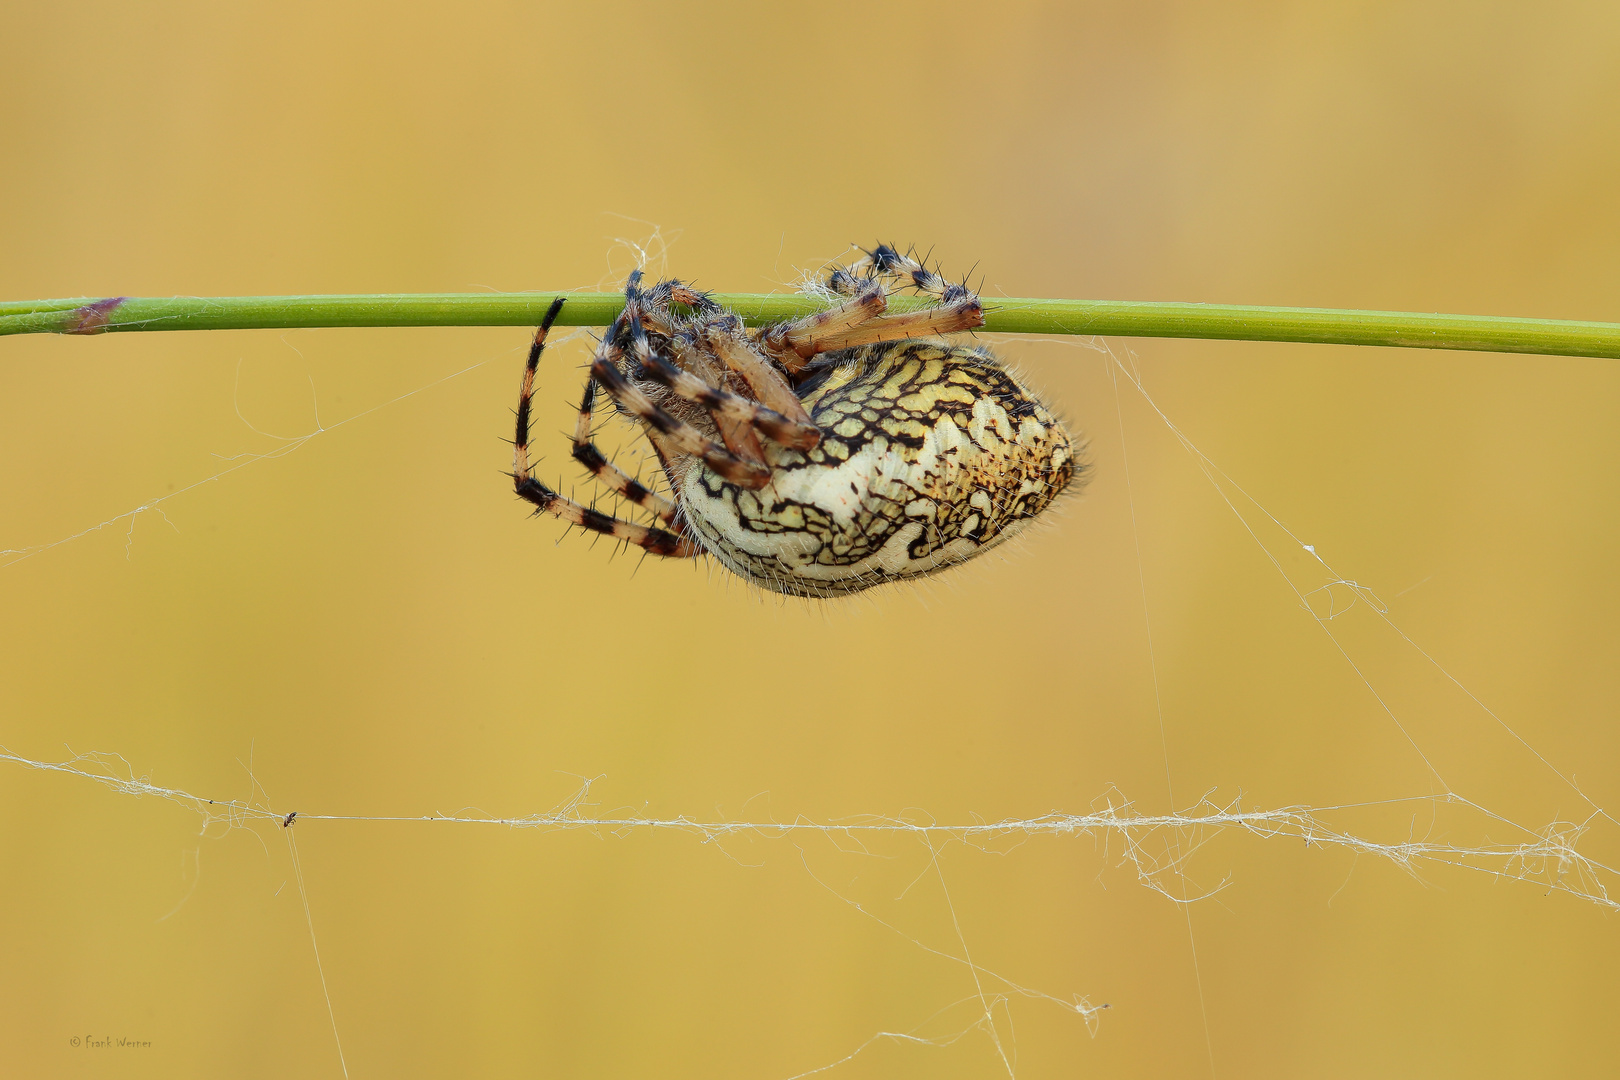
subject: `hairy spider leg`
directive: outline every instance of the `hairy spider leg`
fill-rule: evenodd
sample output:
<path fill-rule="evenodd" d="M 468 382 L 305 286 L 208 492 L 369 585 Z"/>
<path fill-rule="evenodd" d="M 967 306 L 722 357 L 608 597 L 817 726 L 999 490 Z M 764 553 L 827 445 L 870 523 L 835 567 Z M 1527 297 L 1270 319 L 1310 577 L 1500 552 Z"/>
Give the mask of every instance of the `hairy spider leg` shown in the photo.
<path fill-rule="evenodd" d="M 741 319 L 732 314 L 722 318 L 708 320 L 702 328 L 703 343 L 727 368 L 739 375 L 762 403 L 780 413 L 802 427 L 816 430 L 810 416 L 782 373 L 755 344 L 744 331 Z"/>
<path fill-rule="evenodd" d="M 646 374 L 679 396 L 703 405 L 715 420 L 729 448 L 742 459 L 757 458 L 757 439 L 742 435 L 738 423 L 746 423 L 779 443 L 797 449 L 809 449 L 820 443 L 821 433 L 783 376 L 743 331 L 741 320 L 723 311 L 710 297 L 676 280 L 663 281 L 646 293 L 641 290 L 635 274 L 627 285 L 627 311 L 637 310 L 661 332 L 675 340 L 686 337 L 706 361 L 712 358 L 741 378 L 754 399 L 709 385 L 647 345 L 644 327 L 630 327 L 630 345 Z M 694 307 L 701 313 L 688 334 L 677 334 L 667 309 L 666 298 Z"/>
<path fill-rule="evenodd" d="M 830 287 L 849 298 L 841 304 L 796 320 L 764 328 L 755 336 L 759 344 L 792 375 L 818 352 L 816 342 L 822 337 L 842 333 L 884 314 L 887 309 L 887 292 L 877 280 L 857 278 L 841 268 L 829 281 Z"/>
<path fill-rule="evenodd" d="M 710 386 L 700 378 L 681 369 L 659 353 L 654 352 L 642 363 L 647 376 L 680 397 L 703 406 L 718 421 L 722 418 L 755 427 L 778 443 L 800 449 L 809 449 L 820 442 L 820 430 L 811 424 L 795 422 L 767 407 L 723 388 Z"/>
<path fill-rule="evenodd" d="M 743 487 L 758 489 L 769 483 L 770 471 L 764 464 L 744 460 L 706 437 L 698 429 L 668 413 L 631 382 L 613 360 L 621 353 L 611 333 L 592 362 L 590 373 L 620 405 L 648 427 L 649 432 L 658 432 L 674 450 L 699 457 L 720 476 Z M 640 271 L 634 271 L 626 288 L 627 304 L 621 319 L 634 349 L 645 346 L 645 328 L 642 324 L 639 289 Z"/>
<path fill-rule="evenodd" d="M 836 267 L 829 277 L 828 287 L 849 298 L 843 304 L 790 323 L 768 328 L 760 333 L 760 341 L 791 375 L 796 373 L 815 355 L 829 351 L 912 337 L 945 335 L 983 326 L 982 307 L 977 297 L 964 285 L 948 283 L 941 276 L 889 245 L 880 245 L 851 268 Z M 887 314 L 887 282 L 899 287 L 913 287 L 939 301 L 937 306 L 900 314 Z M 855 272 L 865 268 L 865 277 Z"/>
<path fill-rule="evenodd" d="M 565 301 L 559 297 L 551 305 L 534 335 L 521 383 L 514 442 L 513 478 L 517 495 L 537 506 L 537 512 L 545 512 L 570 523 L 630 543 L 659 556 L 682 558 L 694 557 L 702 550 L 689 539 L 674 532 L 644 526 L 606 515 L 562 495 L 533 478 L 528 459 L 528 447 L 532 395 L 538 367 L 547 334 Z"/>
<path fill-rule="evenodd" d="M 542 355 L 549 330 L 565 303 L 565 298 L 559 297 L 552 301 L 533 337 L 520 386 L 520 393 L 516 416 L 513 474 L 515 481 L 529 473 L 528 446 L 532 395 L 540 359 Z"/>
<path fill-rule="evenodd" d="M 666 338 L 668 350 L 674 354 L 674 366 L 686 373 L 697 375 L 705 386 L 718 385 L 729 376 L 734 385 L 747 386 L 745 382 L 701 344 L 692 317 L 680 315 L 669 309 L 671 301 L 693 308 L 703 317 L 721 313 L 722 309 L 706 294 L 676 279 L 666 279 L 642 294 L 641 316 L 646 327 Z M 741 460 L 765 466 L 765 456 L 758 434 L 750 422 L 710 412 L 726 448 Z M 647 434 L 665 465 L 681 452 L 649 430 Z"/>
<path fill-rule="evenodd" d="M 668 526 L 674 523 L 677 511 L 675 505 L 626 473 L 604 455 L 593 441 L 592 432 L 595 405 L 599 384 L 593 376 L 588 376 L 578 414 L 573 441 L 572 455 L 591 475 L 631 503 L 655 515 Z"/>
<path fill-rule="evenodd" d="M 662 309 L 667 316 L 667 306 L 671 301 L 692 308 L 701 314 L 710 315 L 719 313 L 722 309 L 706 292 L 696 289 L 677 279 L 666 279 L 644 294 L 644 299 L 648 307 Z"/>
<path fill-rule="evenodd" d="M 651 348 L 644 329 L 632 325 L 629 331 L 631 351 L 648 378 L 662 385 L 678 396 L 703 406 L 718 422 L 723 419 L 755 427 L 780 444 L 800 449 L 808 449 L 820 442 L 820 430 L 808 422 L 808 416 L 795 396 L 788 395 L 797 411 L 804 416 L 804 422 L 792 420 L 773 409 L 721 387 L 713 387 L 699 377 L 684 370 L 660 352 Z"/>
<path fill-rule="evenodd" d="M 981 301 L 966 285 L 950 283 L 908 255 L 903 255 L 890 245 L 879 245 L 849 269 L 838 268 L 828 281 L 835 290 L 853 289 L 862 281 L 890 281 L 902 287 L 912 287 L 938 301 L 937 305 L 912 312 L 880 315 L 847 327 L 830 328 L 798 346 L 796 351 L 807 358 L 817 353 L 906 338 L 944 335 L 973 329 L 984 324 Z M 868 272 L 864 278 L 856 275 L 862 268 Z"/>
<path fill-rule="evenodd" d="M 912 287 L 947 304 L 973 295 L 966 285 L 951 283 L 912 257 L 910 253 L 902 254 L 892 245 L 881 244 L 872 250 L 864 253 L 864 257 L 851 268 L 852 273 L 865 269 L 871 275 L 894 280 L 903 287 Z"/>
<path fill-rule="evenodd" d="M 670 310 L 671 303 L 676 303 L 693 309 L 703 316 L 719 313 L 722 309 L 707 293 L 694 289 L 677 279 L 665 279 L 650 289 L 641 292 L 640 309 L 643 323 L 651 329 L 666 336 L 675 337 L 681 332 L 681 326 L 690 320 Z"/>
<path fill-rule="evenodd" d="M 701 344 L 695 331 L 687 329 L 668 339 L 677 367 L 689 373 L 701 373 L 706 385 L 727 385 L 738 388 L 738 396 L 746 397 L 747 384 L 740 376 L 729 370 L 721 360 Z M 747 419 L 738 419 L 711 412 L 711 416 L 727 448 L 739 458 L 765 465 L 765 455 L 759 431 Z"/>
<path fill-rule="evenodd" d="M 833 291 L 843 296 L 850 297 L 857 295 L 864 285 L 870 279 L 859 277 L 847 267 L 835 266 L 827 281 L 827 286 Z"/>
<path fill-rule="evenodd" d="M 901 314 L 884 315 L 870 319 L 852 327 L 821 335 L 806 343 L 812 355 L 864 345 L 910 338 L 939 336 L 971 330 L 983 325 L 984 321 L 982 306 L 977 297 L 970 294 L 966 299 Z"/>

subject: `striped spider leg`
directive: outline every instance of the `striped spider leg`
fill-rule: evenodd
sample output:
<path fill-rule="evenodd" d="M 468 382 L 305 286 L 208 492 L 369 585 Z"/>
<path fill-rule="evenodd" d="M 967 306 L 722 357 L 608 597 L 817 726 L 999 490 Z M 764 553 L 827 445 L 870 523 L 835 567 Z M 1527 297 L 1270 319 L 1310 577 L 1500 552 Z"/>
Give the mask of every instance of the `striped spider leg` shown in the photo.
<path fill-rule="evenodd" d="M 571 454 L 589 474 L 629 502 L 653 514 L 665 528 L 651 528 L 601 513 L 562 495 L 534 478 L 528 462 L 529 419 L 534 384 L 546 337 L 564 301 L 555 300 L 534 336 L 520 391 L 513 472 L 517 493 L 540 509 L 573 524 L 629 542 L 657 554 L 674 557 L 693 557 L 699 549 L 679 532 L 676 506 L 612 463 L 595 444 L 591 434 L 598 391 L 604 389 L 644 426 L 661 459 L 667 463 L 681 455 L 695 456 L 728 480 L 747 488 L 764 487 L 770 474 L 756 439 L 744 445 L 740 454 L 716 444 L 692 425 L 669 413 L 630 380 L 620 366 L 627 350 L 648 379 L 707 410 L 722 431 L 753 427 L 785 445 L 806 449 L 818 443 L 820 434 L 781 377 L 772 372 L 794 416 L 787 416 L 722 387 L 714 387 L 674 363 L 650 344 L 645 322 L 650 314 L 637 270 L 626 287 L 627 308 L 612 324 L 592 363 L 578 412 Z M 706 297 L 675 282 L 660 286 L 671 299 L 719 311 Z M 674 330 L 662 309 L 650 319 L 661 329 Z"/>
<path fill-rule="evenodd" d="M 705 294 L 687 289 L 678 282 L 662 282 L 649 296 L 644 316 L 650 330 L 662 335 L 678 369 L 699 379 L 706 388 L 731 388 L 739 392 L 750 390 L 747 384 L 738 374 L 726 370 L 723 362 L 699 344 L 699 334 L 693 325 L 676 325 L 680 320 L 658 301 L 669 299 L 672 291 L 676 301 L 698 309 L 701 315 L 713 316 L 722 312 Z M 708 416 L 728 450 L 741 459 L 761 465 L 765 464 L 764 448 L 755 427 L 745 418 L 735 418 L 709 411 Z"/>
<path fill-rule="evenodd" d="M 702 405 L 728 449 L 739 458 L 765 466 L 767 453 L 759 438 L 762 433 L 784 446 L 805 450 L 819 443 L 820 434 L 782 372 L 743 329 L 741 321 L 715 303 L 709 295 L 673 279 L 664 281 L 642 295 L 642 317 L 649 330 L 664 338 L 679 370 L 695 377 L 682 379 L 662 363 L 643 364 L 643 373 L 679 396 Z M 671 302 L 693 309 L 693 316 L 683 318 L 670 308 Z M 729 386 L 732 392 L 730 402 L 721 397 Z M 654 357 L 663 360 L 655 348 Z"/>
<path fill-rule="evenodd" d="M 756 338 L 761 347 L 792 375 L 821 350 L 816 347 L 820 341 L 832 339 L 884 314 L 887 309 L 887 290 L 876 280 L 858 278 L 840 267 L 829 280 L 829 286 L 838 294 L 848 298 L 841 304 L 796 320 L 767 327 L 757 333 Z"/>
<path fill-rule="evenodd" d="M 863 251 L 863 258 L 855 263 L 848 272 L 858 273 L 864 270 L 868 278 L 880 278 L 894 282 L 900 287 L 915 288 L 918 292 L 930 295 L 943 303 L 951 303 L 973 295 L 965 285 L 950 283 L 935 271 L 931 271 L 910 254 L 902 254 L 893 245 L 881 244 L 870 251 Z"/>
<path fill-rule="evenodd" d="M 667 470 L 681 457 L 695 457 L 732 483 L 758 490 L 769 482 L 770 470 L 761 459 L 749 460 L 707 437 L 700 429 L 667 409 L 655 399 L 615 362 L 627 354 L 636 362 L 637 374 L 668 390 L 675 400 L 692 400 L 701 395 L 700 407 L 747 414 L 767 424 L 788 423 L 787 418 L 759 408 L 727 391 L 723 394 L 697 379 L 682 380 L 680 370 L 652 348 L 644 321 L 645 311 L 639 270 L 632 273 L 626 287 L 626 306 L 591 365 L 591 376 L 602 384 L 623 410 L 641 422 Z"/>
<path fill-rule="evenodd" d="M 638 296 L 627 289 L 629 324 L 630 351 L 646 376 L 679 397 L 704 407 L 716 422 L 747 423 L 782 445 L 805 450 L 819 443 L 820 435 L 800 402 L 782 378 L 749 343 L 736 316 L 708 314 L 702 340 L 709 355 L 720 359 L 729 369 L 739 374 L 756 396 L 755 401 L 720 386 L 713 386 L 651 347 L 645 327 L 648 306 L 645 295 Z M 681 342 L 688 354 L 695 341 L 688 343 L 685 334 L 670 339 Z M 694 290 L 684 290 L 684 296 L 698 297 Z"/>
<path fill-rule="evenodd" d="M 797 374 L 811 358 L 822 353 L 890 341 L 947 335 L 983 326 L 982 302 L 966 285 L 950 283 L 912 258 L 887 245 L 879 245 L 850 268 L 836 267 L 827 283 L 834 292 L 851 298 L 835 308 L 762 331 L 761 343 L 791 374 Z M 911 312 L 887 314 L 887 297 L 890 285 L 914 288 L 937 301 L 935 305 Z"/>
<path fill-rule="evenodd" d="M 661 556 L 680 558 L 694 557 L 701 550 L 692 540 L 672 530 L 645 526 L 606 515 L 566 497 L 534 478 L 528 459 L 531 402 L 538 365 L 549 330 L 564 304 L 562 297 L 552 303 L 534 335 L 520 388 L 514 443 L 513 477 L 516 493 L 542 511 L 570 523 L 624 541 Z M 675 506 L 648 491 L 607 461 L 589 440 L 589 407 L 595 400 L 595 379 L 589 380 L 575 437 L 575 458 L 634 503 L 637 489 L 646 493 L 647 501 L 638 503 L 652 510 L 667 525 L 674 525 Z M 604 468 L 593 467 L 598 460 Z"/>

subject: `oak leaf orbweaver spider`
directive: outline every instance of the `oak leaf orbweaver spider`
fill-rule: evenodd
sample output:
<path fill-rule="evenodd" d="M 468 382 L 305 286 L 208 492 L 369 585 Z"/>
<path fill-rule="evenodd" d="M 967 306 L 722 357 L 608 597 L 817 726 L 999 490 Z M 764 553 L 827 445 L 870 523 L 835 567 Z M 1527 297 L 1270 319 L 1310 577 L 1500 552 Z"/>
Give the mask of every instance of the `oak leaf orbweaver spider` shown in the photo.
<path fill-rule="evenodd" d="M 560 494 L 533 477 L 528 457 L 530 403 L 546 336 L 565 299 L 556 299 L 535 333 L 522 380 L 517 412 L 513 476 L 517 494 L 548 514 L 665 557 L 690 558 L 706 552 L 749 582 L 785 594 L 823 598 L 930 573 L 970 558 L 1015 534 L 1085 474 L 1076 443 L 1053 413 L 985 347 L 950 344 L 942 337 L 983 325 L 981 300 L 964 285 L 950 284 L 910 256 L 884 244 L 827 280 L 837 303 L 807 317 L 750 330 L 706 294 L 672 279 L 644 289 L 639 269 L 628 277 L 625 308 L 608 329 L 591 363 L 573 439 L 573 457 L 597 480 L 658 520 L 652 527 L 609 516 Z M 602 388 L 645 435 L 661 462 L 671 496 L 659 495 L 611 463 L 592 442 L 593 411 Z M 901 314 L 887 312 L 889 294 L 910 287 L 934 302 Z"/>

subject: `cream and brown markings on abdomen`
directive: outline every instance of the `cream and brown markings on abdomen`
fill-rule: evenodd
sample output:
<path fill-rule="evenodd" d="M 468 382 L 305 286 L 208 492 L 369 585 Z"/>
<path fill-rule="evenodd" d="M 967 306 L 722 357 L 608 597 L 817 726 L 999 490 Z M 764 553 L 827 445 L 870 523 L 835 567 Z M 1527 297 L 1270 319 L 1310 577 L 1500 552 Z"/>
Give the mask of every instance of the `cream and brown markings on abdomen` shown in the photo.
<path fill-rule="evenodd" d="M 802 452 L 771 443 L 764 448 L 773 480 L 759 491 L 740 488 L 697 462 L 680 481 L 689 524 L 707 548 L 734 571 L 778 591 L 803 595 L 841 595 L 962 561 L 1010 537 L 1068 487 L 1077 475 L 1074 445 L 1058 419 L 985 350 L 905 339 L 825 356 L 799 392 L 823 438 L 817 447 Z"/>

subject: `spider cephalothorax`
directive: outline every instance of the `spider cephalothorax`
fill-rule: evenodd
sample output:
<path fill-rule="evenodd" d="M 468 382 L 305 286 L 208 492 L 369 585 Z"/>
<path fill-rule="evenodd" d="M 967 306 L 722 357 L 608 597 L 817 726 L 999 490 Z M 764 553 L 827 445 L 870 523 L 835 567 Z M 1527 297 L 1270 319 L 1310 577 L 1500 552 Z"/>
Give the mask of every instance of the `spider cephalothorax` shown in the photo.
<path fill-rule="evenodd" d="M 626 308 L 608 329 L 592 361 L 573 441 L 573 455 L 595 478 L 657 519 L 658 526 L 637 525 L 570 500 L 533 478 L 527 454 L 530 401 L 547 331 L 565 301 L 555 300 L 534 337 L 520 390 L 513 476 L 518 494 L 554 516 L 667 557 L 691 557 L 706 552 L 752 583 L 786 594 L 829 597 L 928 573 L 965 560 L 1012 536 L 1083 475 L 1075 443 L 1049 409 L 985 348 L 951 344 L 942 337 L 984 324 L 979 297 L 888 246 L 879 246 L 852 267 L 835 269 L 827 284 L 839 301 L 808 317 L 750 330 L 705 294 L 671 279 L 644 290 L 639 270 L 626 283 Z M 598 389 L 605 389 L 622 412 L 639 424 L 661 462 L 671 495 L 659 495 L 609 462 L 591 440 Z M 886 311 L 890 290 L 911 287 L 935 303 L 900 315 Z"/>

